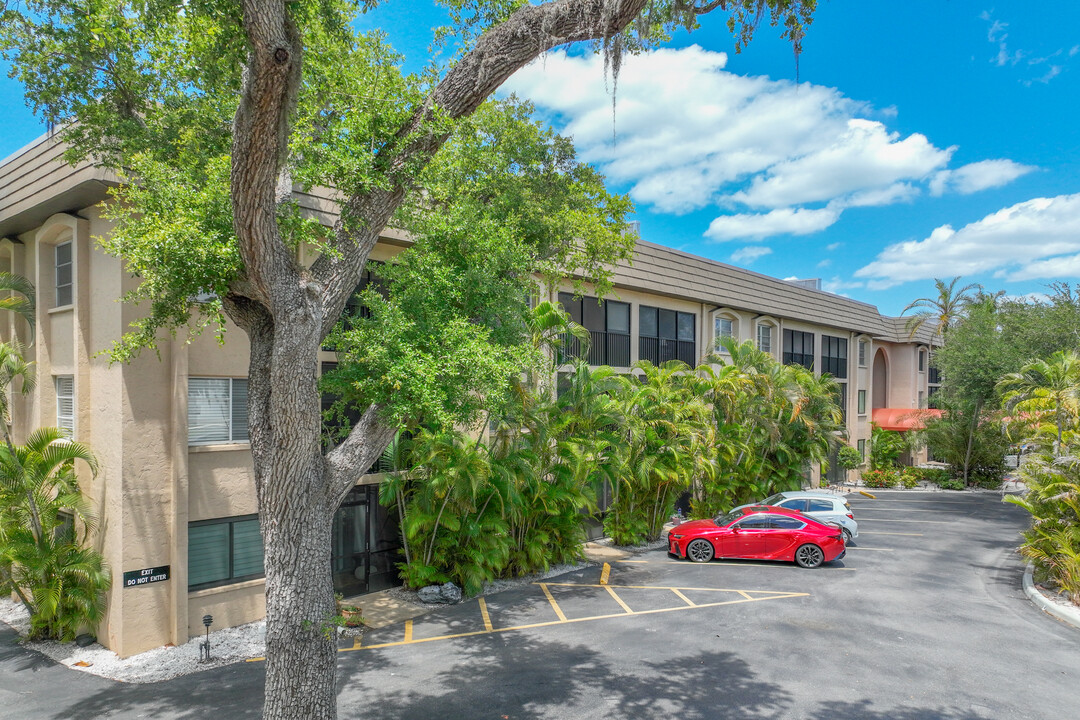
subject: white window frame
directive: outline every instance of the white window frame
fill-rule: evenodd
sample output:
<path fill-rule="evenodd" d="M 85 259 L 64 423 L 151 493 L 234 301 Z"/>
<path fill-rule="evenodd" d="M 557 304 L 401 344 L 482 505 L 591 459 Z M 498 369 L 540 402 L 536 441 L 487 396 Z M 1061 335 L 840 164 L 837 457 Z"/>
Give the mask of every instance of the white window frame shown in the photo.
<path fill-rule="evenodd" d="M 757 324 L 756 331 L 756 340 L 758 349 L 769 354 L 773 354 L 772 341 L 772 331 L 775 327 L 770 323 L 762 322 Z M 763 330 L 767 331 L 768 343 L 768 348 L 763 347 L 762 345 Z"/>
<path fill-rule="evenodd" d="M 65 436 L 70 439 L 74 439 L 75 433 L 75 398 L 74 377 L 70 375 L 58 375 L 53 377 L 56 399 L 56 427 L 62 430 Z"/>
<path fill-rule="evenodd" d="M 714 346 L 717 352 L 726 353 L 727 351 L 719 342 L 725 337 L 736 338 L 737 326 L 737 320 L 728 315 L 727 314 L 714 316 Z M 723 322 L 728 324 L 728 332 L 724 334 L 722 327 Z"/>
<path fill-rule="evenodd" d="M 868 341 L 859 339 L 858 341 L 858 367 L 867 367 L 867 355 Z"/>
<path fill-rule="evenodd" d="M 69 240 L 55 245 L 53 249 L 54 285 L 54 308 L 71 306 L 74 301 L 74 257 L 73 253 L 74 249 L 73 243 Z M 59 257 L 60 249 L 64 247 L 69 247 L 71 251 L 71 258 L 65 263 L 59 263 Z M 60 272 L 62 267 L 68 267 L 70 271 L 70 279 L 65 283 L 61 284 L 60 279 Z M 60 302 L 59 297 L 61 289 L 68 289 L 69 298 L 67 302 Z"/>
<path fill-rule="evenodd" d="M 250 442 L 247 396 L 247 378 L 189 377 L 188 382 L 188 446 L 195 446 L 244 443 Z M 238 420 L 244 421 L 242 429 Z M 215 391 L 218 397 L 212 396 Z M 194 433 L 192 428 L 198 428 Z"/>

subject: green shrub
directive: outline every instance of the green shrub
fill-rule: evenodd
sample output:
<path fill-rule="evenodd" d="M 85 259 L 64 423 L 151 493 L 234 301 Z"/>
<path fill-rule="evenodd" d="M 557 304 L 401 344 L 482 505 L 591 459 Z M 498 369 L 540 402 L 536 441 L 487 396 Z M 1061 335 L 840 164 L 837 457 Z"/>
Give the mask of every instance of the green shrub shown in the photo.
<path fill-rule="evenodd" d="M 958 479 L 949 478 L 947 479 L 943 479 L 936 481 L 937 486 L 944 490 L 964 490 L 965 486 L 962 480 Z"/>
<path fill-rule="evenodd" d="M 862 481 L 865 486 L 872 488 L 888 488 L 895 487 L 899 481 L 899 476 L 895 471 L 889 470 L 867 470 L 862 475 Z"/>
<path fill-rule="evenodd" d="M 920 473 L 912 472 L 916 468 L 906 468 L 899 474 L 899 485 L 905 489 L 912 489 L 919 486 L 921 479 Z"/>
<path fill-rule="evenodd" d="M 852 470 L 857 468 L 862 464 L 863 460 L 861 453 L 855 448 L 848 445 L 844 445 L 837 451 L 837 461 L 839 466 L 846 470 Z"/>

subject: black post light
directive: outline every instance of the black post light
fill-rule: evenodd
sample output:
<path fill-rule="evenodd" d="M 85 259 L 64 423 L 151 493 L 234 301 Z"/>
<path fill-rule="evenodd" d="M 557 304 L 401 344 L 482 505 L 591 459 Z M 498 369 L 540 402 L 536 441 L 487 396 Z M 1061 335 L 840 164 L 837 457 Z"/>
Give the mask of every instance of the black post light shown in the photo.
<path fill-rule="evenodd" d="M 213 622 L 213 617 L 209 614 L 203 616 L 202 621 L 206 629 L 206 638 L 204 642 L 200 644 L 200 662 L 209 662 L 211 658 L 210 653 L 209 630 Z"/>

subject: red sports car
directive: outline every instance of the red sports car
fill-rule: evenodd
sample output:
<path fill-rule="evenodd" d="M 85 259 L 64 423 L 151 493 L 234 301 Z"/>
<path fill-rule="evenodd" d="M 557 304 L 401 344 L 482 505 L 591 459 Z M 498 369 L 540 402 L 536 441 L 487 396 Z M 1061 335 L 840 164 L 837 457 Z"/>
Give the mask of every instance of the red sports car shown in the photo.
<path fill-rule="evenodd" d="M 844 557 L 846 550 L 842 529 L 838 526 L 803 515 L 797 511 L 771 506 L 750 506 L 737 509 L 715 519 L 690 521 L 676 526 L 668 533 L 669 552 L 678 557 L 686 557 L 695 562 L 708 562 L 714 558 L 741 558 L 786 561 L 793 561 L 802 567 L 813 568 Z"/>

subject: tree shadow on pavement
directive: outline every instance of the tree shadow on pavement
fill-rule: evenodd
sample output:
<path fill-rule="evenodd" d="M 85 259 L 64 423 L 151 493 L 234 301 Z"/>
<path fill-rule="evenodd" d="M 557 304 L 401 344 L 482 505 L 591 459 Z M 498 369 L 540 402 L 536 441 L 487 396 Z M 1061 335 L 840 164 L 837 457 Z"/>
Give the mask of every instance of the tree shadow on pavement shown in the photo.
<path fill-rule="evenodd" d="M 827 703 L 808 717 L 812 720 L 992 720 L 994 714 L 982 714 L 971 709 L 967 710 L 953 707 L 919 708 L 903 706 L 879 710 L 872 709 L 873 701 L 868 698 L 855 702 L 843 702 Z"/>
<path fill-rule="evenodd" d="M 705 651 L 680 658 L 677 665 L 642 660 L 614 666 L 607 658 L 586 645 L 518 637 L 481 636 L 455 647 L 455 655 L 436 672 L 427 673 L 425 663 L 409 665 L 395 663 L 393 654 L 375 650 L 364 653 L 339 685 L 339 714 L 341 718 L 392 718 L 396 720 L 460 719 L 531 720 L 558 717 L 658 718 L 675 713 L 684 720 L 723 720 L 727 718 L 781 718 L 792 702 L 791 695 L 774 684 L 758 680 L 746 663 L 727 651 Z"/>

